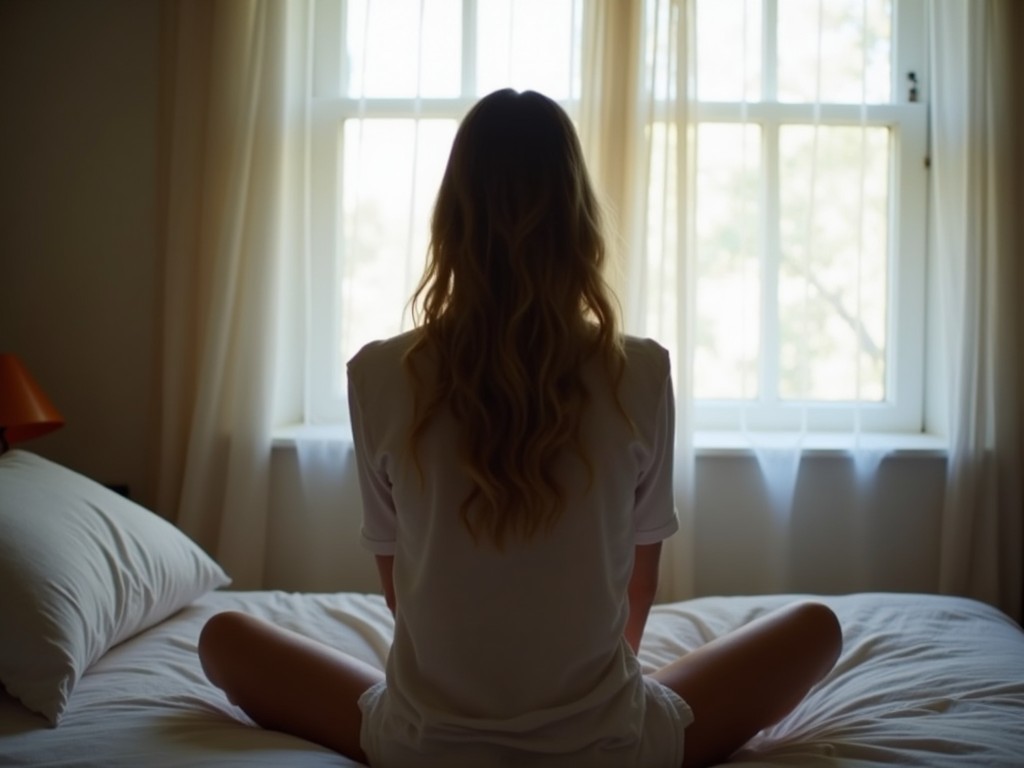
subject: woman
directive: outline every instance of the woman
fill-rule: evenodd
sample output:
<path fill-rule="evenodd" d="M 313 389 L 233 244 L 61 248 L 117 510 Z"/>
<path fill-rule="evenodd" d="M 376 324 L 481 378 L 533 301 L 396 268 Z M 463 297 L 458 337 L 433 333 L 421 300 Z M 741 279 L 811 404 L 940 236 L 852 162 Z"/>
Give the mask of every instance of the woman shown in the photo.
<path fill-rule="evenodd" d="M 605 252 L 599 214 L 572 122 L 554 102 L 536 93 L 504 90 L 480 100 L 459 127 L 434 209 L 428 268 L 415 297 L 419 322 L 414 331 L 364 347 L 349 363 L 349 399 L 364 508 L 363 541 L 377 558 L 384 593 L 397 621 L 386 675 L 345 655 L 238 613 L 211 618 L 199 642 L 206 675 L 260 724 L 311 739 L 373 766 L 698 766 L 722 761 L 758 731 L 784 717 L 835 664 L 842 636 L 832 611 L 816 602 L 793 605 L 713 642 L 646 677 L 635 658 L 656 588 L 661 542 L 677 530 L 672 489 L 673 403 L 668 354 L 653 341 L 622 336 L 602 273 Z"/>

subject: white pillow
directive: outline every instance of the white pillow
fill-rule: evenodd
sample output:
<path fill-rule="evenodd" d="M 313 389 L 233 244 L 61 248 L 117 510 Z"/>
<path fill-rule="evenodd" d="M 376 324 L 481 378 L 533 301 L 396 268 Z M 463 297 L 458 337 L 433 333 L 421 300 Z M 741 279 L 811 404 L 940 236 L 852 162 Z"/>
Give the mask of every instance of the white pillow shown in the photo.
<path fill-rule="evenodd" d="M 57 726 L 79 677 L 112 646 L 163 620 L 200 596 L 231 581 L 221 568 L 184 534 L 164 519 L 97 483 L 32 453 L 16 450 L 0 456 L 0 681 L 10 694 Z"/>

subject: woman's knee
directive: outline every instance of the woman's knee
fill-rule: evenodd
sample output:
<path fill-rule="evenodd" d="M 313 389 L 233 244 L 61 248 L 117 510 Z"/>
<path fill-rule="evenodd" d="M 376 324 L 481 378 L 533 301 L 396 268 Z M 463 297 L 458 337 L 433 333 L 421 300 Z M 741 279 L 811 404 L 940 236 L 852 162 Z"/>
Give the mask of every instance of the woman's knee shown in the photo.
<path fill-rule="evenodd" d="M 207 621 L 200 633 L 198 644 L 198 653 L 203 670 L 210 682 L 222 689 L 226 687 L 228 674 L 227 663 L 240 646 L 252 620 L 248 615 L 234 611 L 229 611 L 216 614 Z"/>
<path fill-rule="evenodd" d="M 808 601 L 796 604 L 790 608 L 793 614 L 793 620 L 798 626 L 798 635 L 808 647 L 808 650 L 817 651 L 814 655 L 820 659 L 822 665 L 821 676 L 825 675 L 833 666 L 841 653 L 843 640 L 842 628 L 838 618 L 833 610 L 822 602 Z"/>

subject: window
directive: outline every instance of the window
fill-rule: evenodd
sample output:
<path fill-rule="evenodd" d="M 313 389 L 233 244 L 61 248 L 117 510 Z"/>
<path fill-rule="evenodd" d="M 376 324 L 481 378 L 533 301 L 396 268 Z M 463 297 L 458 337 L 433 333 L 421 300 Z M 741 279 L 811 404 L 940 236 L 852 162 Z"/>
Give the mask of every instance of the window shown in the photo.
<path fill-rule="evenodd" d="M 863 429 L 884 431 L 920 431 L 922 426 L 926 120 L 921 94 L 924 61 L 922 4 L 879 0 L 698 0 L 696 7 L 695 223 L 696 279 L 694 383 L 698 425 L 709 428 L 815 429 L 850 428 L 856 419 Z"/>
<path fill-rule="evenodd" d="M 694 378 L 698 426 L 711 429 L 841 429 L 856 424 L 869 431 L 919 431 L 922 423 L 926 119 L 924 102 L 924 0 L 691 0 L 696 24 L 694 129 L 696 156 L 691 184 L 696 258 Z M 314 325 L 311 384 L 315 421 L 344 419 L 344 363 L 364 342 L 408 328 L 410 319 L 403 309 L 422 271 L 431 208 L 458 120 L 479 97 L 503 86 L 541 90 L 576 115 L 580 101 L 583 16 L 591 5 L 578 0 L 317 0 L 315 23 L 311 318 Z M 663 319 L 679 301 L 674 280 L 652 273 L 643 331 L 675 349 L 674 324 Z M 653 139 L 650 208 L 676 204 L 664 178 L 675 143 Z M 679 10 L 683 0 L 660 0 L 639 34 L 655 35 L 659 12 Z M 648 125 L 650 137 L 666 139 L 671 130 L 660 116 L 670 108 L 663 102 Z M 663 251 L 652 226 L 647 246 Z"/>
<path fill-rule="evenodd" d="M 402 312 L 424 268 L 430 213 L 459 120 L 479 98 L 502 87 L 538 90 L 559 101 L 573 115 L 580 88 L 581 0 L 317 0 L 315 19 L 313 179 L 313 276 L 311 316 L 317 327 L 312 339 L 311 401 L 317 422 L 344 419 L 345 362 L 368 340 L 397 333 L 410 325 L 408 311 Z"/>

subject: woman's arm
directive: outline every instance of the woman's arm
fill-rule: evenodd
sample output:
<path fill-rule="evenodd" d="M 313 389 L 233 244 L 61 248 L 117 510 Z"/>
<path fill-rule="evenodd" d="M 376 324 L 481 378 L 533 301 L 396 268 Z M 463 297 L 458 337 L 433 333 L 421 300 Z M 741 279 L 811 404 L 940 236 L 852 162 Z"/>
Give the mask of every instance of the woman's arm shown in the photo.
<path fill-rule="evenodd" d="M 640 643 L 650 609 L 653 603 L 658 584 L 659 566 L 662 543 L 658 542 L 654 544 L 636 546 L 633 570 L 628 588 L 629 612 L 625 635 L 627 641 L 635 653 L 639 652 Z"/>
<path fill-rule="evenodd" d="M 393 615 L 396 613 L 396 599 L 394 585 L 393 572 L 394 556 L 382 555 L 376 555 L 375 559 L 380 578 L 383 591 L 387 604 Z"/>

